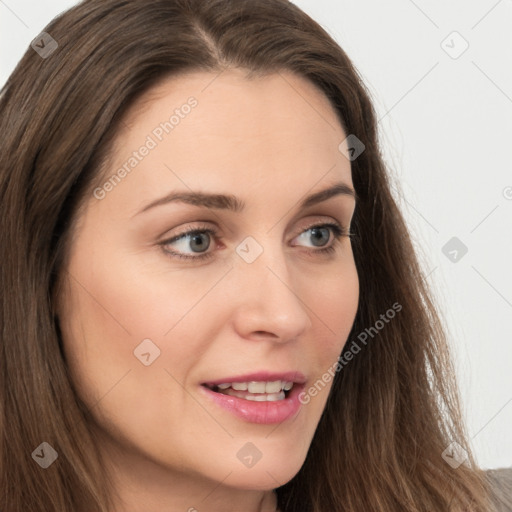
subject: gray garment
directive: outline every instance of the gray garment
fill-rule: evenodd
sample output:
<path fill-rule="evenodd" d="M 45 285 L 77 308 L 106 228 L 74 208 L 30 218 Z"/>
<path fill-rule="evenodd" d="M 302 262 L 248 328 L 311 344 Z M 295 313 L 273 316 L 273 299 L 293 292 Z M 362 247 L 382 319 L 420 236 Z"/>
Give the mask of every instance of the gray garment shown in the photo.
<path fill-rule="evenodd" d="M 502 469 L 487 470 L 486 475 L 493 491 L 492 493 L 497 512 L 512 512 L 512 468 L 500 468 Z"/>

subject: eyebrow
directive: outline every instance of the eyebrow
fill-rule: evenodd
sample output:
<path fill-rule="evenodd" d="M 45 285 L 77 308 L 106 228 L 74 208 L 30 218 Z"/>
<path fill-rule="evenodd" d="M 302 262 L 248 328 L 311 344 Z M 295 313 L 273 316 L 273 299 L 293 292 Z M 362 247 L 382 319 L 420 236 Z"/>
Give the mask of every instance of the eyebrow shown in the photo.
<path fill-rule="evenodd" d="M 147 211 L 155 207 L 174 202 L 184 203 L 196 206 L 222 210 L 228 210 L 237 213 L 242 212 L 245 207 L 245 202 L 233 195 L 199 192 L 189 191 L 191 192 L 181 191 L 177 192 L 173 192 L 150 203 L 143 207 L 136 215 Z M 328 188 L 312 194 L 303 199 L 299 204 L 300 209 L 308 208 L 338 195 L 352 196 L 355 200 L 358 196 L 353 188 L 344 183 L 339 182 Z"/>

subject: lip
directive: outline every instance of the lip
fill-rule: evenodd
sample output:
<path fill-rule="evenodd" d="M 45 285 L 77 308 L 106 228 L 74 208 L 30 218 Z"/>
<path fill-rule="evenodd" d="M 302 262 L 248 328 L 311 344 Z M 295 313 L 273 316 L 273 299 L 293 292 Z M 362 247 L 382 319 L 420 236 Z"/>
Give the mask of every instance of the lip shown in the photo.
<path fill-rule="evenodd" d="M 294 383 L 294 385 L 285 399 L 271 402 L 267 401 L 263 402 L 251 401 L 216 392 L 203 385 L 199 386 L 200 390 L 205 396 L 216 404 L 238 417 L 247 422 L 259 424 L 271 424 L 280 423 L 285 421 L 296 415 L 303 404 L 299 400 L 299 395 L 305 389 L 305 384 Z M 285 380 L 287 379 L 276 379 L 274 380 Z M 226 381 L 228 382 L 237 382 L 236 381 Z"/>
<path fill-rule="evenodd" d="M 299 371 L 275 372 L 261 371 L 248 374 L 235 376 L 230 376 L 202 383 L 204 385 L 214 386 L 225 383 L 259 381 L 275 381 L 279 380 L 293 382 L 296 384 L 304 384 L 306 380 L 305 376 Z"/>

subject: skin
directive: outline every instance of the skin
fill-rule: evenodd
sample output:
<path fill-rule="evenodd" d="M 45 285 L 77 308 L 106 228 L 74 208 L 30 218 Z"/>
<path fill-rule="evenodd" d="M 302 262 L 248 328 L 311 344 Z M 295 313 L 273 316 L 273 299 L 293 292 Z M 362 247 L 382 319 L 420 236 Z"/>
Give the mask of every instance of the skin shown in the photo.
<path fill-rule="evenodd" d="M 78 220 L 62 281 L 58 307 L 66 357 L 78 393 L 92 413 L 99 448 L 111 469 L 118 495 L 115 512 L 208 511 L 274 512 L 276 503 L 272 490 L 290 480 L 300 470 L 327 399 L 332 381 L 293 417 L 282 424 L 267 425 L 246 422 L 205 398 L 200 388 L 201 382 L 256 371 L 300 370 L 307 378 L 308 388 L 332 366 L 341 352 L 356 316 L 359 284 L 349 236 L 341 237 L 330 255 L 313 252 L 333 244 L 334 232 L 317 247 L 309 226 L 333 221 L 349 228 L 356 200 L 348 195 L 338 195 L 307 209 L 298 209 L 300 199 L 340 181 L 353 188 L 350 163 L 337 148 L 346 137 L 327 98 L 308 81 L 287 72 L 249 80 L 241 70 L 227 70 L 219 75 L 198 71 L 161 82 L 132 107 L 117 138 L 107 177 L 115 172 L 171 112 L 193 95 L 199 104 L 128 175 L 100 200 L 91 195 Z M 146 204 L 177 190 L 232 194 L 245 202 L 244 212 L 217 210 L 174 202 L 138 213 Z M 166 249 L 197 257 L 199 253 L 191 238 L 165 245 L 161 242 L 204 224 L 217 230 L 217 238 L 205 236 L 212 257 L 203 261 L 174 259 Z M 133 355 L 137 346 L 148 337 L 160 350 L 160 356 L 147 367 Z M 253 237 L 264 250 L 254 262 L 246 263 L 235 250 L 247 236 Z M 249 469 L 236 456 L 246 442 L 254 443 L 263 457 Z"/>

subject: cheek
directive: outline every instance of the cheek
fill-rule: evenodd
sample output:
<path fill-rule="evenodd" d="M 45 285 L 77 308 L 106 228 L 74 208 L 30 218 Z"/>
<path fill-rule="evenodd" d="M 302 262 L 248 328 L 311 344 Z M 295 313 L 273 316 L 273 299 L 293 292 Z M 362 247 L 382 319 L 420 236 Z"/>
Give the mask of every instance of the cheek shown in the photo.
<path fill-rule="evenodd" d="M 343 313 L 343 318 L 339 318 L 340 309 L 338 309 L 338 317 L 333 317 L 329 325 L 334 332 L 325 337 L 316 341 L 314 352 L 310 357 L 311 361 L 316 361 L 315 368 L 307 385 L 304 389 L 300 398 L 302 404 L 313 411 L 312 418 L 315 418 L 315 422 L 319 420 L 324 409 L 336 375 L 340 368 L 338 361 L 344 347 L 353 324 L 357 306 L 357 301 L 351 301 L 346 303 L 348 309 L 341 309 Z M 326 323 L 329 321 L 326 315 Z"/>
<path fill-rule="evenodd" d="M 359 282 L 355 264 L 347 266 L 344 270 L 331 275 L 331 279 L 325 281 L 323 286 L 312 303 L 317 305 L 315 312 L 318 316 L 317 321 L 319 326 L 317 332 L 326 333 L 318 342 L 312 345 L 314 350 L 311 359 L 317 361 L 313 379 L 305 390 L 301 401 L 307 406 L 316 410 L 316 416 L 320 417 L 327 401 L 336 373 L 338 359 L 347 341 L 357 312 L 359 297 Z"/>
<path fill-rule="evenodd" d="M 153 453 L 163 452 L 161 441 L 168 440 L 169 451 L 172 447 L 171 439 L 177 439 L 181 434 L 179 417 L 190 418 L 198 434 L 213 427 L 183 391 L 182 383 L 186 381 L 188 372 L 195 365 L 198 355 L 198 347 L 194 346 L 194 332 L 182 318 L 193 303 L 194 294 L 190 294 L 183 303 L 170 305 L 165 288 L 151 285 L 151 290 L 141 285 L 141 278 L 126 272 L 127 279 L 118 279 L 112 272 L 100 274 L 100 268 L 96 265 L 95 272 L 81 275 L 81 285 L 72 277 L 61 322 L 61 326 L 66 357 L 74 383 L 79 395 L 99 425 L 116 439 L 125 441 L 128 445 L 145 446 Z M 175 453 L 166 453 L 169 460 L 180 456 Z M 118 265 L 117 269 L 121 274 L 125 271 Z"/>
<path fill-rule="evenodd" d="M 156 271 L 138 261 L 136 257 L 124 258 L 95 257 L 90 251 L 87 258 L 75 257 L 69 269 L 69 283 L 61 323 L 66 358 L 82 397 L 88 406 L 92 407 L 101 400 L 102 409 L 108 410 L 110 416 L 124 415 L 124 421 L 141 422 L 147 413 L 162 416 L 161 411 L 170 407 L 165 402 L 174 396 L 174 406 L 179 406 L 180 385 L 187 382 L 187 375 L 201 357 L 201 353 L 208 348 L 201 345 L 210 338 L 200 335 L 200 327 L 215 326 L 216 306 L 209 300 L 208 293 L 219 279 L 219 272 L 208 273 L 198 268 L 192 280 L 190 271 Z"/>
<path fill-rule="evenodd" d="M 133 357 L 133 350 L 145 339 L 152 339 L 162 350 L 182 322 L 187 320 L 198 310 L 204 315 L 211 311 L 211 303 L 209 308 L 201 307 L 200 303 L 219 279 L 219 272 L 205 272 L 199 268 L 193 272 L 187 269 L 156 267 L 147 264 L 147 259 L 131 255 L 124 258 L 110 258 L 106 255 L 81 261 L 77 258 L 69 272 L 80 277 L 71 281 L 74 289 L 72 312 L 75 325 L 83 324 L 88 331 L 94 345 L 105 354 L 109 352 L 118 353 L 122 357 Z M 187 346 L 190 344 L 177 344 L 177 348 Z"/>
<path fill-rule="evenodd" d="M 313 289 L 309 283 L 308 301 L 312 306 L 312 317 L 318 325 L 317 332 L 325 333 L 321 346 L 315 345 L 318 349 L 317 354 L 319 359 L 323 364 L 330 363 L 338 357 L 346 342 L 353 325 L 357 311 L 359 299 L 359 281 L 355 265 L 352 261 L 338 271 L 329 273 L 329 277 L 323 278 L 322 285 Z"/>

